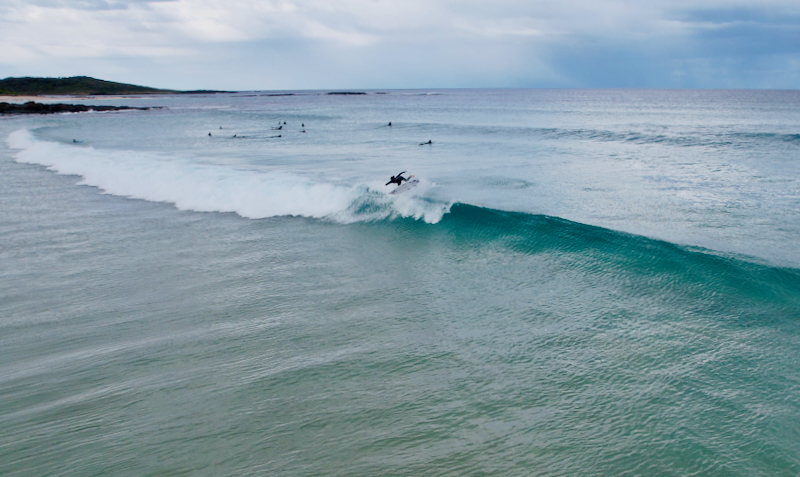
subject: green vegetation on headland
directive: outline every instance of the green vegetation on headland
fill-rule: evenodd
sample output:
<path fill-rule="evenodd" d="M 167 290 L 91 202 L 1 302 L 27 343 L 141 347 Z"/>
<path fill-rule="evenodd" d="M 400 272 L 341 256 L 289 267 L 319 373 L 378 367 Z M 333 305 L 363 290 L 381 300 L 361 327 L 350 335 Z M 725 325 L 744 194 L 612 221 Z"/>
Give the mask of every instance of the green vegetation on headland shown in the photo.
<path fill-rule="evenodd" d="M 14 78 L 10 77 L 0 80 L 0 95 L 112 95 L 135 94 L 196 94 L 221 93 L 222 91 L 203 90 L 199 91 L 179 91 L 160 89 L 107 81 L 84 76 L 64 78 L 40 78 L 32 77 Z"/>
<path fill-rule="evenodd" d="M 72 112 L 101 111 L 136 110 L 147 110 L 152 108 L 146 107 L 110 106 L 77 105 L 67 104 L 46 104 L 31 102 L 27 102 L 23 104 L 12 104 L 5 102 L 0 102 L 0 115 L 9 114 L 50 114 Z"/>
<path fill-rule="evenodd" d="M 83 76 L 66 78 L 37 78 L 33 77 L 15 78 L 7 78 L 0 81 L 0 88 L 14 95 L 103 95 L 126 94 L 154 94 L 175 93 L 175 91 L 164 90 L 134 85 L 105 81 Z"/>

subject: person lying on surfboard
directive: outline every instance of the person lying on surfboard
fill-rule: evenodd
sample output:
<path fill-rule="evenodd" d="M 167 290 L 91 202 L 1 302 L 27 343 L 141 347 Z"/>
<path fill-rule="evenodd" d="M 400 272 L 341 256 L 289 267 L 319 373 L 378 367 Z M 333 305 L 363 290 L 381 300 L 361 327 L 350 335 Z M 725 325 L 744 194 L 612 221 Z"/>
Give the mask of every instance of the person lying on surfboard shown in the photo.
<path fill-rule="evenodd" d="M 409 180 L 401 175 L 407 171 L 403 171 L 396 176 L 391 176 L 391 180 L 384 185 L 388 186 L 389 184 L 396 183 L 399 187 L 402 183 L 402 181 L 407 181 Z"/>

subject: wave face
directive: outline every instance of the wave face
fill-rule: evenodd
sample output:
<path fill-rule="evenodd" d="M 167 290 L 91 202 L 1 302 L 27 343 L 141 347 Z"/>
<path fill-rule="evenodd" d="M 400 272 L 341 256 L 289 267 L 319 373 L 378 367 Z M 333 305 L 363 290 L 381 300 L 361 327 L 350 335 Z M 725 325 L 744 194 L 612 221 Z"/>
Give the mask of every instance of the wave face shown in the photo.
<path fill-rule="evenodd" d="M 112 153 L 88 147 L 70 147 L 58 143 L 38 140 L 27 130 L 19 130 L 10 134 L 7 140 L 8 147 L 19 151 L 14 155 L 17 162 L 44 166 L 60 174 L 82 176 L 79 184 L 97 187 L 107 193 L 120 196 L 174 204 L 178 209 L 202 212 L 232 212 L 246 218 L 255 219 L 280 216 L 300 216 L 344 223 L 379 220 L 396 217 L 409 217 L 429 223 L 438 223 L 449 209 L 449 205 L 421 199 L 417 195 L 407 194 L 390 196 L 365 184 L 345 186 L 324 182 L 316 182 L 311 178 L 287 172 L 262 172 L 250 170 L 239 170 L 219 165 L 201 164 L 185 159 L 154 153 L 130 151 L 116 151 Z M 421 193 L 431 184 L 424 183 L 418 188 Z"/>
<path fill-rule="evenodd" d="M 658 295 L 675 293 L 685 297 L 688 305 L 695 306 L 694 300 L 715 302 L 723 309 L 735 314 L 759 316 L 779 311 L 781 316 L 794 317 L 800 316 L 800 270 L 794 268 L 774 267 L 703 249 L 688 247 L 548 216 L 495 210 L 455 203 L 440 224 L 459 244 L 469 243 L 473 247 L 499 246 L 508 251 L 525 255 L 550 254 L 568 262 L 570 266 L 585 272 L 596 270 L 601 273 L 634 276 L 640 289 L 658 290 Z"/>

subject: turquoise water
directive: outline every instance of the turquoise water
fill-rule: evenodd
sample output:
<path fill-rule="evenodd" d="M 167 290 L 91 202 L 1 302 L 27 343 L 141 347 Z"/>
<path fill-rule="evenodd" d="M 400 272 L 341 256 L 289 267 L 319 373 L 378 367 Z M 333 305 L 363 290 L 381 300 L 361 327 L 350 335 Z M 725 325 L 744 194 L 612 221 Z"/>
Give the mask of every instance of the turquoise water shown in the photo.
<path fill-rule="evenodd" d="M 145 112 L 4 118 L 0 126 L 7 145 L 0 150 L 0 240 L 0 475 L 798 475 L 800 468 L 800 288 L 798 155 L 800 93 L 739 91 L 390 91 L 385 95 L 335 97 L 308 92 L 286 97 L 247 94 L 198 97 L 126 98 L 125 103 L 168 106 Z M 405 169 L 423 182 L 412 195 L 387 196 L 387 177 Z M 279 120 L 288 124 L 272 139 Z"/>

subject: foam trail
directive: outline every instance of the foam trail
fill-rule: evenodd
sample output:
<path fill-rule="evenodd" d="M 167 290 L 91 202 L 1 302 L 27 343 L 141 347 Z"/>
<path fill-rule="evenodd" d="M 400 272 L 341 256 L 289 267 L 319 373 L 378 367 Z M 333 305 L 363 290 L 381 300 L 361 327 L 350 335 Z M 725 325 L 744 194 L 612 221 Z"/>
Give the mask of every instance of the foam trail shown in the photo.
<path fill-rule="evenodd" d="M 150 153 L 131 151 L 103 151 L 88 147 L 73 147 L 51 142 L 36 140 L 28 130 L 18 130 L 9 135 L 7 143 L 10 148 L 20 150 L 15 155 L 16 162 L 43 165 L 60 174 L 82 176 L 79 184 L 97 187 L 109 194 L 158 202 L 173 203 L 178 209 L 205 212 L 233 212 L 243 217 L 254 219 L 279 216 L 301 216 L 345 223 L 400 217 L 412 217 L 430 223 L 438 223 L 451 206 L 423 200 L 417 197 L 394 197 L 372 190 L 365 184 L 348 187 L 327 183 L 317 183 L 306 177 L 291 173 L 244 171 L 216 165 L 197 164 L 189 160 Z"/>

